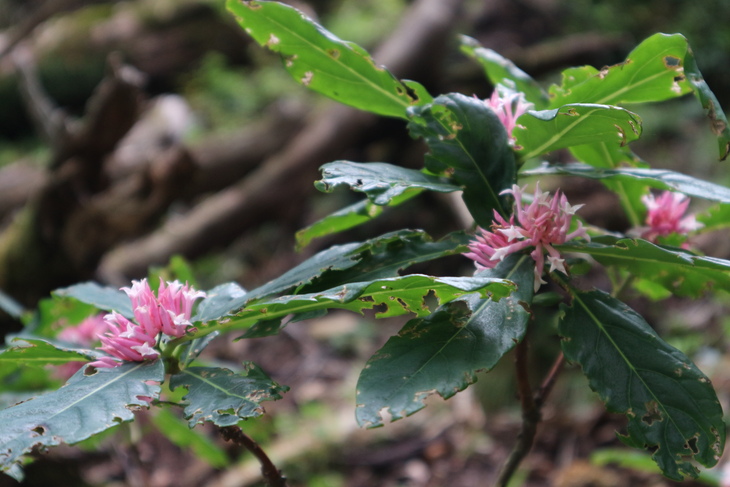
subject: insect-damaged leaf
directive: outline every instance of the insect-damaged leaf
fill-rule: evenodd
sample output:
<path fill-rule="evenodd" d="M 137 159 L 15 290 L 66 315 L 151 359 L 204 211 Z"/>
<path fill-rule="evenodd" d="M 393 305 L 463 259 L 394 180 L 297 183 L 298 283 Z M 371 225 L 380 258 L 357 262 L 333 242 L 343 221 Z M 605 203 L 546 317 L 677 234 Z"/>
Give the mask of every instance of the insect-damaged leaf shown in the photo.
<path fill-rule="evenodd" d="M 429 316 L 411 320 L 370 359 L 361 373 L 358 384 L 356 417 L 360 425 L 371 427 L 382 425 L 384 420 L 380 412 L 386 407 L 393 421 L 412 414 L 424 407 L 423 400 L 434 392 L 447 399 L 476 381 L 476 371 L 491 369 L 503 355 L 514 347 L 524 336 L 529 315 L 523 305 L 530 302 L 533 294 L 534 262 L 525 255 L 514 255 L 507 258 L 494 269 L 479 273 L 480 277 L 501 277 L 514 282 L 518 289 L 511 295 L 498 301 L 481 298 L 477 295 L 470 295 L 442 306 Z"/>
<path fill-rule="evenodd" d="M 423 137 L 431 150 L 426 158 L 426 168 L 433 174 L 449 176 L 452 181 L 463 189 L 463 199 L 476 222 L 487 229 L 493 220 L 493 209 L 503 212 L 505 199 L 498 194 L 513 185 L 516 172 L 514 153 L 508 142 L 506 130 L 493 111 L 480 100 L 459 94 L 449 94 L 437 97 L 432 104 L 410 109 L 412 118 L 408 125 L 410 133 L 415 137 Z"/>
<path fill-rule="evenodd" d="M 513 132 L 522 157 L 528 159 L 557 149 L 590 143 L 603 142 L 620 146 L 637 139 L 641 132 L 641 121 L 638 115 L 622 108 L 607 105 L 589 104 L 570 104 L 552 110 L 530 111 L 519 118 L 519 122 Z"/>
<path fill-rule="evenodd" d="M 386 163 L 358 163 L 347 161 L 337 161 L 321 166 L 323 179 L 315 183 L 318 189 L 329 192 L 338 185 L 348 185 L 352 190 L 365 193 L 372 202 L 378 205 L 385 205 L 408 190 L 416 188 L 439 192 L 452 192 L 461 190 L 461 187 L 454 184 L 445 178 L 427 174 L 421 171 L 401 167 Z"/>
<path fill-rule="evenodd" d="M 562 345 L 566 358 L 581 365 L 592 389 L 597 392 L 610 411 L 624 413 L 628 419 L 628 435 L 623 440 L 631 446 L 654 449 L 652 456 L 667 477 L 680 481 L 686 476 L 696 477 L 697 473 L 693 460 L 707 467 L 715 465 L 723 451 L 725 439 L 725 426 L 722 420 L 722 409 L 710 381 L 685 355 L 662 340 L 643 318 L 619 301 L 600 291 L 582 292 L 573 291 L 573 305 L 565 308 L 558 330 L 564 338 Z"/>
<path fill-rule="evenodd" d="M 591 103 L 617 105 L 636 103 L 657 102 L 685 95 L 693 91 L 702 105 L 710 121 L 712 131 L 718 138 L 720 158 L 724 160 L 730 150 L 730 129 L 726 117 L 715 96 L 703 79 L 686 38 L 680 34 L 664 34 L 658 33 L 646 39 L 631 52 L 623 63 L 598 70 L 589 66 L 569 69 L 563 72 L 563 82 L 561 86 L 552 86 L 550 90 L 552 96 L 551 109 L 570 103 Z"/>
<path fill-rule="evenodd" d="M 191 426 L 208 421 L 220 426 L 232 426 L 244 419 L 261 415 L 263 411 L 260 402 L 281 399 L 281 395 L 287 391 L 289 387 L 279 385 L 266 375 L 259 367 L 252 363 L 244 362 L 242 372 L 235 372 L 225 368 L 203 367 L 190 367 L 170 377 L 170 386 L 172 390 L 182 386 L 189 391 L 183 398 L 185 416 Z"/>
<path fill-rule="evenodd" d="M 22 456 L 36 447 L 56 446 L 62 443 L 74 444 L 123 422 L 131 421 L 133 417 L 132 408 L 149 406 L 144 398 L 157 398 L 160 391 L 160 384 L 164 379 L 164 367 L 160 360 L 150 363 L 126 363 L 117 368 L 100 369 L 87 376 L 87 368 L 81 369 L 61 388 L 0 411 L 0 470 L 12 473 L 11 469 L 20 461 Z"/>
<path fill-rule="evenodd" d="M 245 0 L 228 0 L 226 6 L 242 26 L 259 44 L 281 54 L 286 69 L 298 82 L 339 102 L 381 115 L 405 118 L 408 107 L 431 102 L 431 97 L 419 83 L 399 81 L 386 69 L 377 65 L 364 49 L 350 42 L 343 41 L 292 7 L 277 2 Z"/>
<path fill-rule="evenodd" d="M 344 309 L 356 312 L 375 308 L 379 309 L 377 317 L 388 317 L 411 313 L 422 316 L 430 312 L 425 300 L 431 294 L 442 304 L 462 295 L 477 292 L 483 296 L 490 295 L 501 297 L 508 295 L 514 288 L 512 282 L 507 280 L 482 276 L 466 277 L 436 277 L 414 274 L 402 277 L 379 279 L 371 281 L 350 283 L 317 293 L 284 296 L 251 302 L 236 314 L 223 322 L 200 329 L 206 334 L 212 329 L 228 330 L 252 327 L 244 336 L 245 338 L 260 337 L 275 334 L 286 324 L 280 320 L 289 315 L 312 317 L 313 312 L 320 315 L 330 309 Z"/>

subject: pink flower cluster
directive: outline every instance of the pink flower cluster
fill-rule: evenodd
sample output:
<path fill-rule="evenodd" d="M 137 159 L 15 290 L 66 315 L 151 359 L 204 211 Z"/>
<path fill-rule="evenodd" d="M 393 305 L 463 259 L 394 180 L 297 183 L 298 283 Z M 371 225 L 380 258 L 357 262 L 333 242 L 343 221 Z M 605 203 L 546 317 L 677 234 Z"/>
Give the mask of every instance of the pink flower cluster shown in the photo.
<path fill-rule="evenodd" d="M 122 288 L 131 300 L 135 322 L 130 320 L 115 311 L 105 316 L 109 331 L 100 337 L 102 344 L 100 349 L 110 354 L 110 357 L 103 357 L 89 364 L 98 367 L 115 367 L 123 363 L 115 359 L 126 361 L 136 361 L 155 360 L 160 354 L 155 348 L 158 336 L 161 333 L 170 337 L 179 337 L 185 334 L 187 327 L 191 325 L 190 319 L 195 300 L 207 296 L 204 292 L 196 290 L 187 284 L 183 285 L 177 281 L 165 283 L 161 280 L 156 297 L 145 278 L 141 281 L 133 281 L 132 288 Z"/>
<path fill-rule="evenodd" d="M 690 202 L 685 194 L 668 191 L 664 191 L 657 199 L 652 193 L 641 198 L 647 209 L 646 226 L 639 229 L 641 238 L 654 242 L 661 236 L 666 236 L 674 233 L 683 235 L 703 227 L 701 223 L 697 222 L 694 215 L 684 216 Z"/>
<path fill-rule="evenodd" d="M 568 202 L 566 196 L 558 190 L 553 198 L 548 192 L 540 192 L 539 184 L 536 188 L 533 201 L 527 206 L 523 205 L 522 198 L 525 189 L 513 184 L 512 189 L 506 190 L 500 194 L 512 194 L 515 200 L 513 214 L 507 222 L 495 209 L 491 231 L 479 229 L 480 233 L 469 246 L 470 252 L 463 255 L 474 260 L 478 269 L 493 268 L 508 255 L 530 247 L 534 247 L 530 254 L 536 264 L 535 270 L 534 291 L 538 290 L 541 284 L 546 283 L 542 279 L 545 262 L 544 252 L 547 252 L 547 259 L 551 272 L 556 270 L 566 272 L 564 260 L 552 244 L 561 244 L 569 240 L 580 237 L 591 240 L 579 220 L 576 231 L 568 233 L 572 222 L 572 217 L 582 205 L 571 206 Z"/>
<path fill-rule="evenodd" d="M 513 131 L 517 124 L 516 122 L 518 118 L 532 108 L 534 105 L 526 101 L 523 93 L 514 91 L 500 85 L 498 85 L 493 92 L 490 98 L 484 101 L 487 106 L 495 113 L 506 130 L 511 144 L 514 144 L 516 140 L 513 135 Z"/>

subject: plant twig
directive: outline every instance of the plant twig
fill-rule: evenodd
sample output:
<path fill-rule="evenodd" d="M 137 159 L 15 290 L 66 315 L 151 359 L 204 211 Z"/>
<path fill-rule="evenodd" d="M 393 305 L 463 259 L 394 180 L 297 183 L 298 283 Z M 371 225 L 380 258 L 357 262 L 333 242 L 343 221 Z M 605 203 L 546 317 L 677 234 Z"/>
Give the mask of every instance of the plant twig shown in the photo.
<path fill-rule="evenodd" d="M 222 436 L 228 441 L 232 441 L 237 444 L 242 446 L 251 452 L 257 459 L 260 462 L 262 475 L 268 486 L 273 487 L 287 487 L 286 479 L 278 468 L 273 463 L 260 446 L 252 439 L 243 432 L 239 426 L 228 426 L 220 428 Z"/>
<path fill-rule="evenodd" d="M 500 472 L 496 483 L 497 487 L 506 487 L 520 464 L 531 450 L 537 431 L 537 426 L 541 420 L 541 409 L 555 382 L 564 362 L 564 356 L 561 352 L 540 387 L 533 393 L 529 382 L 528 369 L 528 348 L 527 339 L 523 339 L 516 347 L 515 361 L 518 386 L 522 410 L 522 427 L 515 445 Z"/>

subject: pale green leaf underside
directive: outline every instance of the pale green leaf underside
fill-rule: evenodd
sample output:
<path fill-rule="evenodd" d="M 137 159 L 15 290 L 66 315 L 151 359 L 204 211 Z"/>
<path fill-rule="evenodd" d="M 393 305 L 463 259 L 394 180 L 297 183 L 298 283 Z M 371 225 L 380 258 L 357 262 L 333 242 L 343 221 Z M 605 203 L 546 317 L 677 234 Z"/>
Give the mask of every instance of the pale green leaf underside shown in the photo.
<path fill-rule="evenodd" d="M 62 388 L 0 411 L 0 467 L 5 472 L 19 461 L 21 456 L 29 452 L 35 447 L 54 446 L 64 443 L 71 444 L 77 443 L 118 424 L 133 420 L 133 408 L 149 405 L 140 397 L 157 398 L 160 392 L 160 384 L 164 379 L 164 368 L 161 360 L 150 363 L 126 363 L 113 369 L 100 369 L 91 375 L 84 375 L 85 369 L 80 369 Z"/>
<path fill-rule="evenodd" d="M 593 390 L 597 392 L 610 411 L 626 414 L 628 421 L 628 435 L 624 442 L 636 447 L 655 448 L 653 458 L 668 477 L 680 481 L 686 476 L 695 477 L 697 472 L 692 459 L 709 468 L 717 463 L 724 449 L 725 431 L 720 404 L 709 380 L 685 355 L 662 340 L 643 318 L 619 301 L 600 291 L 586 293 L 573 291 L 573 306 L 565 309 L 558 329 L 563 337 L 562 347 L 567 359 L 581 365 Z"/>
<path fill-rule="evenodd" d="M 617 266 L 625 268 L 637 276 L 650 280 L 675 294 L 683 296 L 698 296 L 709 288 L 721 289 L 730 292 L 730 261 L 711 257 L 697 256 L 685 250 L 662 247 L 640 239 L 620 238 L 609 236 L 595 238 L 590 242 L 573 242 L 555 246 L 561 251 L 585 253 L 590 255 L 600 263 L 609 266 Z"/>
<path fill-rule="evenodd" d="M 563 175 L 577 176 L 594 179 L 604 179 L 620 181 L 627 181 L 638 180 L 646 185 L 657 189 L 678 191 L 690 196 L 723 203 L 730 203 L 730 188 L 695 178 L 678 172 L 662 169 L 638 168 L 626 168 L 604 169 L 582 164 L 565 164 L 563 165 L 545 165 L 532 170 L 523 172 L 522 176 Z"/>
<path fill-rule="evenodd" d="M 460 186 L 454 184 L 446 178 L 427 174 L 421 171 L 401 167 L 386 163 L 371 162 L 367 163 L 359 163 L 347 161 L 336 161 L 323 165 L 321 168 L 323 179 L 314 183 L 320 191 L 329 192 L 339 185 L 345 185 L 356 191 L 365 193 L 371 201 L 377 205 L 386 205 L 409 189 L 419 189 L 440 192 L 452 192 L 462 190 Z"/>
<path fill-rule="evenodd" d="M 242 372 L 235 372 L 225 368 L 205 367 L 189 367 L 170 377 L 170 386 L 172 390 L 183 387 L 189 391 L 183 398 L 185 416 L 189 421 L 190 428 L 202 422 L 211 422 L 219 426 L 232 426 L 244 419 L 261 415 L 263 411 L 260 402 L 280 399 L 282 394 L 289 389 L 285 386 L 281 386 L 268 377 L 259 367 L 247 361 Z"/>

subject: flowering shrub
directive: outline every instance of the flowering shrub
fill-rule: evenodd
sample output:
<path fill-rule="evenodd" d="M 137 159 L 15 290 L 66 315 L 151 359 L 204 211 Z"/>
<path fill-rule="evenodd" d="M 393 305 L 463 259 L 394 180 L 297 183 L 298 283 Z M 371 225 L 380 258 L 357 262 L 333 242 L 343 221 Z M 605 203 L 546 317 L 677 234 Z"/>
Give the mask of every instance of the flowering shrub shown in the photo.
<path fill-rule="evenodd" d="M 355 416 L 362 426 L 375 427 L 420 411 L 428 394 L 449 398 L 477 380 L 476 372 L 490 370 L 514 347 L 525 423 L 520 441 L 496 482 L 506 486 L 531 443 L 541 408 L 564 362 L 578 365 L 608 410 L 626 415 L 625 444 L 648 451 L 664 474 L 675 481 L 698 475 L 698 466 L 716 465 L 726 443 L 723 412 L 711 382 L 684 353 L 664 341 L 642 317 L 621 300 L 632 292 L 646 292 L 646 286 L 631 287 L 631 283 L 647 282 L 670 295 L 696 297 L 711 289 L 730 291 L 730 262 L 661 244 L 665 234 L 711 231 L 715 215 L 727 214 L 730 189 L 675 172 L 642 166 L 629 145 L 641 135 L 641 117 L 629 109 L 694 93 L 711 119 L 723 160 L 730 149 L 730 132 L 725 115 L 703 79 L 684 36 L 656 34 L 635 47 L 624 63 L 599 70 L 591 67 L 571 68 L 549 92 L 507 60 L 464 37 L 461 50 L 483 66 L 496 93 L 486 102 L 455 92 L 434 97 L 417 82 L 396 79 L 386 68 L 377 67 L 363 49 L 341 40 L 289 6 L 272 1 L 228 0 L 228 8 L 253 40 L 284 57 L 284 68 L 305 87 L 357 108 L 403 120 L 412 136 L 422 138 L 430 148 L 421 171 L 386 163 L 331 162 L 324 165 L 316 188 L 326 192 L 342 184 L 367 197 L 298 232 L 299 244 L 359 225 L 425 191 L 459 192 L 479 231 L 456 231 L 435 239 L 420 230 L 403 230 L 323 250 L 272 281 L 248 291 L 235 283 L 224 283 L 204 293 L 177 282 L 161 283 L 156 296 L 144 279 L 121 291 L 86 282 L 55 291 L 55 298 L 68 307 L 87 306 L 107 311 L 101 349 L 70 346 L 33 328 L 11 340 L 0 355 L 6 365 L 21 368 L 31 363 L 89 362 L 62 387 L 0 411 L 0 467 L 20 479 L 25 458 L 34 448 L 82 441 L 119 423 L 133 420 L 132 409 L 159 405 L 162 388 L 187 391 L 177 402 L 191 426 L 208 421 L 225 430 L 262 413 L 261 402 L 278 399 L 287 390 L 250 362 L 229 369 L 200 361 L 199 354 L 216 337 L 230 332 L 243 339 L 274 335 L 289 324 L 338 308 L 358 312 L 376 308 L 378 318 L 410 314 L 411 319 L 375 353 L 361 371 L 357 386 Z M 582 225 L 566 196 L 558 190 L 553 196 L 537 187 L 530 201 L 523 181 L 548 175 L 597 179 L 617 194 L 622 208 L 636 227 L 648 207 L 646 226 L 636 237 Z M 528 327 L 544 327 L 535 308 L 554 305 L 561 350 L 543 383 L 533 394 L 524 361 Z M 472 276 L 435 276 L 403 273 L 408 266 L 462 253 L 475 261 L 478 269 Z M 615 286 L 611 290 L 585 289 L 569 275 L 575 261 L 605 269 Z M 715 206 L 695 220 L 685 215 L 689 196 L 707 200 Z M 564 148 L 574 162 L 563 164 L 539 164 L 544 154 Z M 650 190 L 672 191 L 655 198 Z M 534 299 L 548 290 L 550 299 Z"/>

